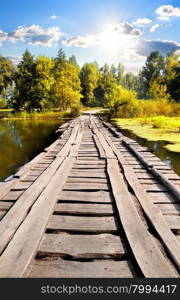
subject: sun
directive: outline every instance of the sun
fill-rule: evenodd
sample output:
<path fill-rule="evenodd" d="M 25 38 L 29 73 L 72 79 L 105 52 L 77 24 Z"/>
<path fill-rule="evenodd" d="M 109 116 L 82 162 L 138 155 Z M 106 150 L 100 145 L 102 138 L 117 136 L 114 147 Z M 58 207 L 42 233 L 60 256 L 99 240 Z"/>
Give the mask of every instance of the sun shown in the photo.
<path fill-rule="evenodd" d="M 101 46 L 107 51 L 105 52 L 110 52 L 114 51 L 115 52 L 120 51 L 123 47 L 123 49 L 127 48 L 128 50 L 129 46 L 128 48 L 130 41 L 130 37 L 127 36 L 116 31 L 116 27 L 113 25 L 108 25 L 104 31 L 99 37 Z"/>

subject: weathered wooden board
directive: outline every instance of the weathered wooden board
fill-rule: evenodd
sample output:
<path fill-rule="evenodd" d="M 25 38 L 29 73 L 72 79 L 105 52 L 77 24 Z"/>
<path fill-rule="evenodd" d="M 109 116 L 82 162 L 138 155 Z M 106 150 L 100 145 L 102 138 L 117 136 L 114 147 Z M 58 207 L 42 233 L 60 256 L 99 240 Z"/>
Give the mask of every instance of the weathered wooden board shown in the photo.
<path fill-rule="evenodd" d="M 89 262 L 66 261 L 60 258 L 57 258 L 52 260 L 36 260 L 33 265 L 26 277 L 45 278 L 45 277 L 50 278 L 90 278 L 132 278 L 133 275 L 129 267 L 128 262 L 124 261 L 104 260 Z"/>
<path fill-rule="evenodd" d="M 75 177 L 77 178 L 68 177 L 67 182 L 68 183 L 85 183 L 87 184 L 92 183 L 96 184 L 97 182 L 97 184 L 101 183 L 106 184 L 108 183 L 107 179 L 97 178 L 83 178 Z"/>
<path fill-rule="evenodd" d="M 54 255 L 62 257 L 66 257 L 67 256 L 72 259 L 93 258 L 122 258 L 126 252 L 121 241 L 120 237 L 110 234 L 86 235 L 71 235 L 66 233 L 56 234 L 48 234 L 46 233 L 43 238 L 39 247 L 38 251 L 38 255 Z"/>
<path fill-rule="evenodd" d="M 32 183 L 33 182 L 20 182 L 16 185 L 14 186 L 16 187 L 12 187 L 12 189 L 10 190 L 15 191 L 27 190 L 30 186 Z"/>
<path fill-rule="evenodd" d="M 138 179 L 153 179 L 154 178 L 153 175 L 149 174 L 151 173 L 139 172 L 140 173 L 135 172 L 136 175 Z"/>
<path fill-rule="evenodd" d="M 180 204 L 176 203 L 178 204 L 157 204 L 155 205 L 159 208 L 163 215 L 180 215 Z"/>
<path fill-rule="evenodd" d="M 114 217 L 98 217 L 68 216 L 52 215 L 49 221 L 47 228 L 56 232 L 66 231 L 73 232 L 100 233 L 114 233 L 118 230 L 114 220 Z"/>
<path fill-rule="evenodd" d="M 72 171 L 71 171 L 69 175 L 69 178 L 90 178 L 88 179 L 95 178 L 100 178 L 105 179 L 106 177 L 106 173 L 102 171 L 94 172 L 94 169 L 93 171 L 92 169 L 93 172 L 89 172 L 89 170 L 85 171 L 87 170 L 80 171 L 76 170 Z"/>
<path fill-rule="evenodd" d="M 0 199 L 3 199 L 6 195 L 16 183 L 17 181 L 17 179 L 13 179 L 13 180 L 7 182 L 3 182 L 0 187 Z"/>
<path fill-rule="evenodd" d="M 74 158 L 70 157 L 64 160 L 64 162 L 58 170 L 53 178 L 52 178 L 50 183 L 42 193 L 30 211 L 23 223 L 19 227 L 12 239 L 0 257 L 0 277 L 22 277 L 25 271 L 33 257 L 45 230 L 45 227 L 49 218 L 52 213 L 57 197 L 58 191 L 61 190 L 64 183 L 67 177 L 69 170 L 72 166 Z"/>
<path fill-rule="evenodd" d="M 148 192 L 148 196 L 155 204 L 158 203 L 175 203 L 176 201 L 170 194 L 169 192 Z"/>
<path fill-rule="evenodd" d="M 15 201 L 22 195 L 23 191 L 11 191 L 5 196 L 4 196 L 2 200 L 5 201 L 5 200 L 10 201 Z"/>
<path fill-rule="evenodd" d="M 0 208 L 1 212 L 3 210 L 8 210 L 14 203 L 15 202 L 7 201 L 0 201 Z"/>
<path fill-rule="evenodd" d="M 63 191 L 63 192 L 58 198 L 62 201 L 68 201 L 72 202 L 76 201 L 83 202 L 92 202 L 111 203 L 113 198 L 112 196 L 109 192 L 103 191 L 90 192 L 90 191 L 87 193 L 88 192 L 70 191 Z"/>
<path fill-rule="evenodd" d="M 164 216 L 169 226 L 174 233 L 179 234 L 180 234 L 180 216 L 170 215 L 166 215 Z"/>
<path fill-rule="evenodd" d="M 101 160 L 99 159 L 98 161 L 90 160 L 86 161 L 88 160 L 77 160 L 74 165 L 101 165 L 105 166 L 105 160 Z"/>
<path fill-rule="evenodd" d="M 6 213 L 6 211 L 0 211 L 0 221 Z"/>
<path fill-rule="evenodd" d="M 85 183 L 67 183 L 65 184 L 63 189 L 66 190 L 71 190 L 75 191 L 78 190 L 85 190 L 87 191 L 92 190 L 103 190 L 108 191 L 109 189 L 109 188 L 108 184 L 104 183 L 87 183 L 89 184 Z"/>
<path fill-rule="evenodd" d="M 21 179 L 21 182 L 34 182 L 38 177 L 39 176 L 34 176 L 30 175 L 28 176 L 27 176 L 23 179 Z"/>
<path fill-rule="evenodd" d="M 121 221 L 123 226 L 130 245 L 132 250 L 141 269 L 143 273 L 146 277 L 177 277 L 176 273 L 165 258 L 163 253 L 160 250 L 155 241 L 146 228 L 141 219 L 129 193 L 121 175 L 120 175 L 118 166 L 116 160 L 108 159 L 107 162 L 109 178 L 110 178 L 111 184 L 119 215 Z"/>
<path fill-rule="evenodd" d="M 57 158 L 45 172 L 40 176 L 38 178 L 33 184 L 28 182 L 29 183 L 19 183 L 24 186 L 19 186 L 19 190 L 26 187 L 31 185 L 20 197 L 13 206 L 3 219 L 3 220 L 0 224 L 0 233 L 1 237 L 0 242 L 0 253 L 4 249 L 12 236 L 16 230 L 22 222 L 26 216 L 29 210 L 38 197 L 40 195 L 51 179 L 63 162 L 65 158 L 63 157 L 57 157 Z M 14 188 L 18 190 L 16 187 Z"/>
<path fill-rule="evenodd" d="M 145 190 L 149 192 L 154 192 L 152 191 L 156 192 L 159 191 L 164 192 L 168 192 L 168 190 L 164 185 L 160 184 L 142 184 L 142 186 Z"/>
<path fill-rule="evenodd" d="M 92 164 L 94 165 L 88 164 L 84 165 L 78 164 L 74 164 L 72 169 L 74 170 L 81 169 L 88 169 L 86 170 L 91 169 L 100 169 L 105 170 L 105 166 L 104 166 L 100 164 L 101 165 L 97 164 Z"/>
<path fill-rule="evenodd" d="M 78 158 L 83 157 L 84 160 L 85 158 L 86 157 L 98 157 L 98 153 L 91 153 L 85 152 L 87 153 L 80 153 L 78 156 Z"/>
<path fill-rule="evenodd" d="M 74 215 L 79 215 L 105 216 L 112 216 L 114 213 L 112 206 L 113 205 L 107 204 L 97 204 L 93 203 L 93 204 L 88 203 L 80 204 L 75 204 L 69 203 L 71 204 L 65 203 L 59 203 L 57 204 L 56 204 L 54 212 L 55 214 Z"/>

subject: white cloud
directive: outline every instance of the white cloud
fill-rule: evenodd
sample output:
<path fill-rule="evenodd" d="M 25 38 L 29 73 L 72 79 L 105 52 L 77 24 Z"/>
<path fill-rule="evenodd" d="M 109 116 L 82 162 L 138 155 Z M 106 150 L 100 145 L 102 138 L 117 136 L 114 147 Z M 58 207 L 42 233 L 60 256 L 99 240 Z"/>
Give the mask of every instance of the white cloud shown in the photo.
<path fill-rule="evenodd" d="M 66 40 L 64 40 L 63 39 L 62 44 L 69 47 L 70 46 L 85 48 L 91 47 L 92 46 L 96 46 L 94 45 L 98 44 L 98 38 L 94 35 L 81 35 L 83 36 L 78 35 L 80 36 L 75 36 L 70 38 Z"/>
<path fill-rule="evenodd" d="M 29 27 L 23 26 L 19 26 L 13 31 L 9 33 L 8 34 L 8 40 L 12 42 L 23 41 L 28 43 L 32 45 L 41 45 L 51 47 L 53 46 L 54 42 L 57 42 L 62 34 L 60 31 L 59 27 L 50 27 L 46 29 L 44 29 L 38 25 L 32 25 Z"/>
<path fill-rule="evenodd" d="M 144 26 L 149 24 L 152 23 L 152 20 L 148 18 L 144 17 L 145 18 L 141 18 L 137 19 L 134 23 L 133 21 L 133 25 L 140 27 L 144 27 Z"/>
<path fill-rule="evenodd" d="M 156 24 L 152 26 L 149 31 L 151 32 L 155 32 L 160 26 L 160 24 Z"/>
<path fill-rule="evenodd" d="M 54 20 L 58 18 L 57 17 L 56 15 L 52 15 L 51 17 L 50 15 L 50 19 Z"/>
<path fill-rule="evenodd" d="M 128 22 L 124 22 L 120 23 L 116 26 L 114 30 L 119 33 L 127 35 L 140 36 L 143 34 L 143 31 L 137 28 L 134 28 L 136 27 L 132 24 Z"/>
<path fill-rule="evenodd" d="M 62 41 L 62 44 L 69 47 L 75 47 L 86 48 L 98 45 L 102 45 L 110 43 L 116 43 L 118 39 L 119 42 L 120 41 L 126 37 L 138 38 L 139 37 L 143 34 L 143 31 L 137 28 L 136 28 L 131 24 L 127 22 L 123 22 L 118 24 L 117 23 L 116 27 L 110 28 L 109 30 L 105 31 L 100 34 L 84 35 L 73 36 L 67 39 Z"/>
<path fill-rule="evenodd" d="M 159 51 L 161 55 L 165 55 L 173 50 L 176 51 L 180 49 L 180 43 L 175 42 L 177 41 L 161 40 L 150 40 L 140 39 L 137 44 L 136 53 L 142 56 L 147 56 L 153 51 Z"/>
<path fill-rule="evenodd" d="M 22 56 L 10 55 L 6 57 L 8 58 L 12 61 L 14 65 L 18 65 L 22 58 Z"/>
<path fill-rule="evenodd" d="M 3 42 L 7 39 L 7 33 L 1 30 L 0 31 L 0 46 L 1 46 Z"/>
<path fill-rule="evenodd" d="M 168 20 L 172 17 L 180 17 L 180 7 L 175 7 L 171 5 L 164 5 L 160 6 L 156 11 L 157 16 L 158 14 L 158 19 L 163 21 L 167 21 Z"/>

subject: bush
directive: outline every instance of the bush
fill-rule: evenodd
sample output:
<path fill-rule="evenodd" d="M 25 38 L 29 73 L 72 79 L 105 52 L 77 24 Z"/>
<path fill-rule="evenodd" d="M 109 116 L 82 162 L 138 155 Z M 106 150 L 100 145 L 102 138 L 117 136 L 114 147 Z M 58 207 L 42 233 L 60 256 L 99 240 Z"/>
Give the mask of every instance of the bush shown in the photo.
<path fill-rule="evenodd" d="M 72 117 L 76 117 L 80 115 L 82 107 L 80 104 L 76 104 L 76 105 L 71 106 L 71 113 L 70 113 Z"/>
<path fill-rule="evenodd" d="M 130 117 L 136 117 L 140 115 L 141 113 L 141 108 L 137 99 L 137 95 L 135 91 L 129 90 L 128 90 L 122 86 L 121 85 L 113 84 L 109 90 L 105 93 L 105 98 L 107 102 L 107 105 L 110 109 L 110 114 L 114 117 L 119 117 L 123 118 Z"/>
<path fill-rule="evenodd" d="M 8 108 L 8 104 L 6 100 L 6 99 L 0 97 L 0 109 L 4 109 Z"/>

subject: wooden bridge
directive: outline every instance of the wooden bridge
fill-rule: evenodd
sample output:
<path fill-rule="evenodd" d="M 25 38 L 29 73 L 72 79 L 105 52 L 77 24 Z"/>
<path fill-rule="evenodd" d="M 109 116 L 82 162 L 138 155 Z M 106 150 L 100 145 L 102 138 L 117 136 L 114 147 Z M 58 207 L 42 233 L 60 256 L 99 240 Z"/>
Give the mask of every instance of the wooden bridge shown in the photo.
<path fill-rule="evenodd" d="M 96 115 L 85 114 L 60 127 L 60 136 L 54 143 L 22 168 L 14 175 L 13 180 L 0 184 L 0 277 L 57 277 L 61 278 L 84 277 L 114 277 L 118 278 L 135 277 L 179 277 L 180 265 L 180 179 L 173 171 L 146 148 L 119 133 L 115 127 L 103 121 Z"/>

